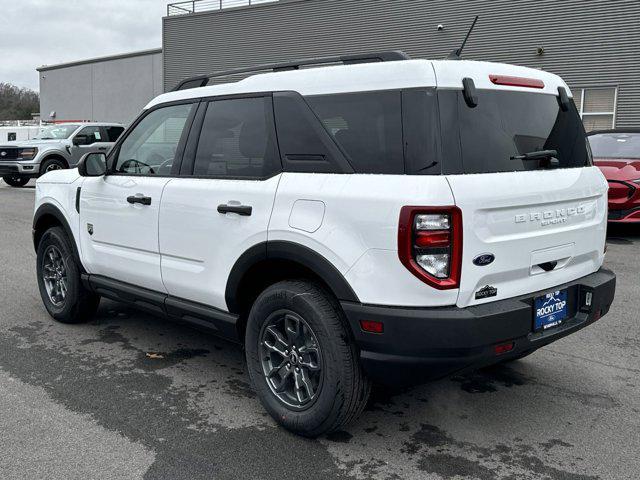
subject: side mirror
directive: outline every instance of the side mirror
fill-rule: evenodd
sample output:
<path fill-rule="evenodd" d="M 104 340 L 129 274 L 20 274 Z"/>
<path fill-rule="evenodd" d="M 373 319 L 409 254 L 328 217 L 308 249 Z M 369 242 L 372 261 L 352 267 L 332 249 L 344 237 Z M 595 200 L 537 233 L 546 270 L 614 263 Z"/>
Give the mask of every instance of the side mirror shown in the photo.
<path fill-rule="evenodd" d="M 107 170 L 107 162 L 105 153 L 94 152 L 85 154 L 81 159 L 78 165 L 79 174 L 84 177 L 97 177 L 105 175 Z"/>

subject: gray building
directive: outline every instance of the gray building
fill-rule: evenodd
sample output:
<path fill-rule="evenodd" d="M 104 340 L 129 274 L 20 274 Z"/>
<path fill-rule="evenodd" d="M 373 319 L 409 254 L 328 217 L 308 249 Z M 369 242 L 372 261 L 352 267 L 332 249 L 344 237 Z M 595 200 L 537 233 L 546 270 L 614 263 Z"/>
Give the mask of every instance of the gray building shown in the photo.
<path fill-rule="evenodd" d="M 562 76 L 573 90 L 576 103 L 588 129 L 640 126 L 640 0 L 406 0 L 189 0 L 169 4 L 163 23 L 163 50 L 154 50 L 40 68 L 41 113 L 43 121 L 84 120 L 130 122 L 147 101 L 163 91 L 171 90 L 178 82 L 188 76 L 245 66 L 308 57 L 400 49 L 417 58 L 444 58 L 461 43 L 475 15 L 481 17 L 462 57 L 468 59 L 504 62 L 547 70 Z"/>
<path fill-rule="evenodd" d="M 98 58 L 64 64 L 41 67 L 37 69 L 39 73 L 41 117 L 43 121 L 92 121 L 128 123 L 134 119 L 147 102 L 163 91 L 163 74 L 162 49 L 157 49 L 107 57 Z"/>
<path fill-rule="evenodd" d="M 573 90 L 576 102 L 588 129 L 633 126 L 640 126 L 640 0 L 539 0 L 535 1 L 499 0 L 488 1 L 468 0 L 284 0 L 256 4 L 256 0 L 203 0 L 172 3 L 163 21 L 164 89 L 169 90 L 187 76 L 250 65 L 305 57 L 398 49 L 418 58 L 443 58 L 460 44 L 474 16 L 479 14 L 480 20 L 464 52 L 464 58 L 510 63 L 547 70 L 562 76 Z"/>

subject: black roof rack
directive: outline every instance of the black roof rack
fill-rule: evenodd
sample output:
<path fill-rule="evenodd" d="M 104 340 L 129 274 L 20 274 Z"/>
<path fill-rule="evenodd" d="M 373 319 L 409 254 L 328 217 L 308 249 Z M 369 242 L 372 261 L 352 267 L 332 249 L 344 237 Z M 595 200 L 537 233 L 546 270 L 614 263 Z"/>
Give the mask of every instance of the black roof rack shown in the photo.
<path fill-rule="evenodd" d="M 191 88 L 197 88 L 206 86 L 211 78 L 247 73 L 271 70 L 275 72 L 277 71 L 296 70 L 303 66 L 319 65 L 335 63 L 352 64 L 408 60 L 412 57 L 401 51 L 387 51 L 376 53 L 348 55 L 302 59 L 301 60 L 278 63 L 258 65 L 251 67 L 240 68 L 203 75 L 194 76 L 181 81 L 172 91 L 176 91 Z"/>

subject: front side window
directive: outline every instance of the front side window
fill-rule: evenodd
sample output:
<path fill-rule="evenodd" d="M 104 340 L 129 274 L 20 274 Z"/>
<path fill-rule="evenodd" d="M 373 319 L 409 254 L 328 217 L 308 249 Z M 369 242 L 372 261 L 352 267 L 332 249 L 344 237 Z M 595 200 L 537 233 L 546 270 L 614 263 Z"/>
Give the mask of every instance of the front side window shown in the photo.
<path fill-rule="evenodd" d="M 95 143 L 104 141 L 102 138 L 100 127 L 96 126 L 89 126 L 82 129 L 76 134 L 75 138 L 79 145 L 91 145 Z"/>
<path fill-rule="evenodd" d="M 193 175 L 199 176 L 264 178 L 280 170 L 277 146 L 274 133 L 272 103 L 270 97 L 255 97 L 214 101 L 209 103 L 202 127 L 195 160 Z"/>
<path fill-rule="evenodd" d="M 441 115 L 441 132 L 443 148 L 443 159 L 452 164 L 461 165 L 461 170 L 450 173 L 487 173 L 545 169 L 554 166 L 558 168 L 583 167 L 592 164 L 584 128 L 577 111 L 572 102 L 568 111 L 563 111 L 560 107 L 557 96 L 545 94 L 499 90 L 478 90 L 476 108 L 471 108 L 466 104 L 461 91 L 448 91 L 442 90 L 438 92 Z M 556 152 L 545 156 L 543 152 Z"/>
<path fill-rule="evenodd" d="M 306 97 L 306 99 L 327 130 L 346 154 L 353 168 L 356 173 L 404 174 L 402 123 L 401 92 L 397 91 L 375 92 L 338 94 Z"/>
<path fill-rule="evenodd" d="M 159 108 L 149 113 L 136 125 L 123 142 L 114 157 L 112 171 L 116 173 L 143 175 L 167 175 L 171 173 L 173 162 L 188 119 L 194 107 L 193 103 Z"/>

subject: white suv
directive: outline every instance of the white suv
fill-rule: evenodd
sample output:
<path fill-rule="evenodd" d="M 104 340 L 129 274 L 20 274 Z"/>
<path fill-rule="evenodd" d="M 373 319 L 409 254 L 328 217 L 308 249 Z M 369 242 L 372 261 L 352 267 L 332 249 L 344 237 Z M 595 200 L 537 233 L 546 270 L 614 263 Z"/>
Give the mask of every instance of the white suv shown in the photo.
<path fill-rule="evenodd" d="M 250 376 L 261 402 L 278 423 L 297 433 L 311 437 L 337 429 L 363 411 L 372 383 L 413 383 L 524 356 L 599 319 L 609 310 L 615 291 L 615 274 L 603 268 L 607 214 L 607 182 L 592 162 L 581 122 L 565 82 L 548 72 L 495 63 L 411 60 L 399 51 L 380 54 L 300 61 L 294 64 L 259 66 L 256 70 L 273 70 L 233 83 L 205 86 L 210 76 L 188 79 L 178 89 L 153 100 L 108 154 L 87 154 L 76 170 L 55 171 L 38 179 L 34 228 L 39 287 L 45 307 L 56 320 L 69 323 L 86 321 L 96 310 L 100 297 L 107 297 L 195 325 L 244 344 Z"/>

